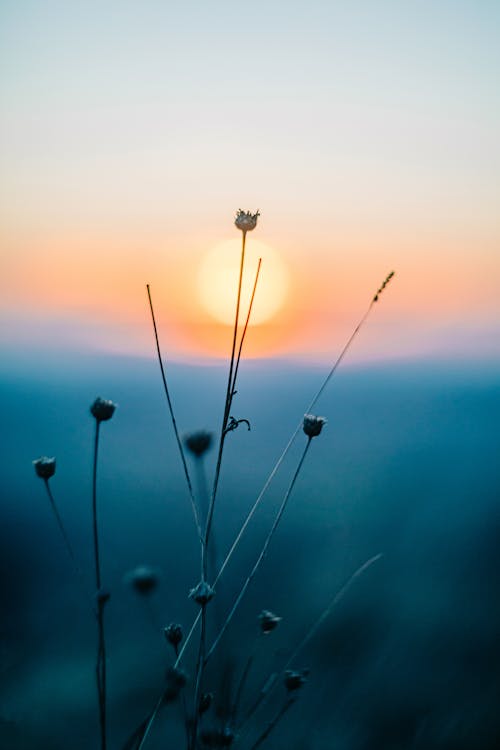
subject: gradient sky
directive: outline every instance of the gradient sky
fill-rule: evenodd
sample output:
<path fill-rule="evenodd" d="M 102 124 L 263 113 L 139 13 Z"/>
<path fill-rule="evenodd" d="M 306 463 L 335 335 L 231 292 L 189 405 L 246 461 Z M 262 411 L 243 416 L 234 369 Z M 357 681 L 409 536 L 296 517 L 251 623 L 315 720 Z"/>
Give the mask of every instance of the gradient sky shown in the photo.
<path fill-rule="evenodd" d="M 389 269 L 398 273 L 358 344 L 355 356 L 362 359 L 414 356 L 500 357 L 500 144 L 500 4 L 485 1 L 275 2 L 96 2 L 3 0 L 0 6 L 1 196 L 0 342 L 6 350 L 87 349 L 145 354 L 151 352 L 151 334 L 144 285 L 151 282 L 166 352 L 177 358 L 216 356 L 227 350 L 229 328 L 212 320 L 200 303 L 196 277 L 204 255 L 219 243 L 238 236 L 232 222 L 237 207 L 263 212 L 254 237 L 276 249 L 289 270 L 287 303 L 273 320 L 252 329 L 247 346 L 250 355 L 285 355 L 320 360 L 336 352 Z"/>

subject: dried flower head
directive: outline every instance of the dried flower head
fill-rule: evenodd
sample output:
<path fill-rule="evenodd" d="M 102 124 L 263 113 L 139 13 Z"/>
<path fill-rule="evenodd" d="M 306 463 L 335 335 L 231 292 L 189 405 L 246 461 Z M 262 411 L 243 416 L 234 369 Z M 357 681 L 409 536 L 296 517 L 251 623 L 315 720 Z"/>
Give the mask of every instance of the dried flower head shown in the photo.
<path fill-rule="evenodd" d="M 164 632 L 166 640 L 171 644 L 174 648 L 177 647 L 182 640 L 183 636 L 183 631 L 181 625 L 176 623 L 172 623 L 166 627 L 165 626 Z"/>
<path fill-rule="evenodd" d="M 311 438 L 318 436 L 321 432 L 323 427 L 327 421 L 324 417 L 317 416 L 310 414 L 305 414 L 303 421 L 303 430 L 306 435 Z"/>
<path fill-rule="evenodd" d="M 106 400 L 98 397 L 91 406 L 90 409 L 91 414 L 93 415 L 98 422 L 105 421 L 109 420 L 112 417 L 117 405 L 110 400 Z"/>
<path fill-rule="evenodd" d="M 212 599 L 215 594 L 214 590 L 206 581 L 200 581 L 195 588 L 191 589 L 189 596 L 196 602 L 201 606 L 205 605 Z"/>
<path fill-rule="evenodd" d="M 240 208 L 237 212 L 235 220 L 235 226 L 239 229 L 244 232 L 251 231 L 255 228 L 257 224 L 257 220 L 260 215 L 259 210 L 254 214 L 248 211 L 246 212 L 241 209 Z"/>
<path fill-rule="evenodd" d="M 144 565 L 140 565 L 125 575 L 125 582 L 131 586 L 139 595 L 148 595 L 158 586 L 158 574 L 151 567 Z"/>
<path fill-rule="evenodd" d="M 278 625 L 282 618 L 267 610 L 263 610 L 259 616 L 261 631 L 266 634 L 272 632 Z"/>
<path fill-rule="evenodd" d="M 45 480 L 49 479 L 55 474 L 56 466 L 56 461 L 55 457 L 50 457 L 42 456 L 32 462 L 34 466 L 37 476 Z"/>
<path fill-rule="evenodd" d="M 307 675 L 309 674 L 309 670 L 305 669 L 300 671 L 290 670 L 286 670 L 284 679 L 284 683 L 287 691 L 292 692 L 300 689 L 304 685 L 307 680 Z"/>
<path fill-rule="evenodd" d="M 383 292 L 385 288 L 394 276 L 395 272 L 391 271 L 387 276 L 382 284 L 379 288 L 374 296 L 373 301 L 373 302 L 377 302 L 381 293 Z"/>
<path fill-rule="evenodd" d="M 200 430 L 186 435 L 184 441 L 186 447 L 195 457 L 199 458 L 210 449 L 213 439 L 213 434 L 204 430 Z"/>

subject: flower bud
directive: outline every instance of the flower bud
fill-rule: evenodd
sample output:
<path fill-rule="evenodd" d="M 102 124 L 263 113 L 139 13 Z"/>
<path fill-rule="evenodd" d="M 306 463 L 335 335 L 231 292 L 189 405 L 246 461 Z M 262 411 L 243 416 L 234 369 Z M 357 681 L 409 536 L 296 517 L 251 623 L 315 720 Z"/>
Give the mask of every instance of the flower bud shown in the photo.
<path fill-rule="evenodd" d="M 211 446 L 213 437 L 212 433 L 202 430 L 201 430 L 188 434 L 184 439 L 185 446 L 197 458 L 201 457 Z"/>
<path fill-rule="evenodd" d="M 311 414 L 305 414 L 303 421 L 303 430 L 306 435 L 311 438 L 318 436 L 321 432 L 323 427 L 327 421 L 324 417 L 315 416 Z"/>
<path fill-rule="evenodd" d="M 215 593 L 214 589 L 210 585 L 204 581 L 201 581 L 196 587 L 191 590 L 189 596 L 196 602 L 201 606 L 205 606 L 213 597 Z"/>
<path fill-rule="evenodd" d="M 235 222 L 235 226 L 239 229 L 244 232 L 251 231 L 255 228 L 257 224 L 257 220 L 260 215 L 259 210 L 254 214 L 248 211 L 246 212 L 240 209 L 239 209 L 236 216 Z"/>
<path fill-rule="evenodd" d="M 32 462 L 34 466 L 37 476 L 45 480 L 49 479 L 55 474 L 56 466 L 56 461 L 55 457 L 50 457 L 42 456 Z"/>
<path fill-rule="evenodd" d="M 183 631 L 181 625 L 176 623 L 171 623 L 169 626 L 165 627 L 164 632 L 166 640 L 175 648 L 177 647 L 182 640 L 183 636 Z"/>
<path fill-rule="evenodd" d="M 98 397 L 91 406 L 90 409 L 91 414 L 93 415 L 98 422 L 105 421 L 109 420 L 112 417 L 117 405 L 110 400 L 106 400 Z"/>
<path fill-rule="evenodd" d="M 125 582 L 129 584 L 139 595 L 148 595 L 158 586 L 158 575 L 153 569 L 146 565 L 142 565 L 129 572 L 125 577 Z"/>
<path fill-rule="evenodd" d="M 301 671 L 290 670 L 286 670 L 285 674 L 284 683 L 287 691 L 292 692 L 300 689 L 304 685 L 307 680 L 307 675 L 309 674 L 309 670 L 306 669 Z"/>
<path fill-rule="evenodd" d="M 277 616 L 270 611 L 264 609 L 259 616 L 261 630 L 264 634 L 268 634 L 276 628 L 282 618 Z"/>

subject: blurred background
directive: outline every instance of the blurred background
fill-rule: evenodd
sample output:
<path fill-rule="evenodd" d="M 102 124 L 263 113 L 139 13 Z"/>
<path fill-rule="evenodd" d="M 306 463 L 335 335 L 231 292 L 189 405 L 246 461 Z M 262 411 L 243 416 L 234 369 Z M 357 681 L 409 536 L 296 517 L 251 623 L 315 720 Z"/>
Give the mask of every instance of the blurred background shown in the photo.
<path fill-rule="evenodd" d="M 242 309 L 246 310 L 259 257 L 263 263 L 233 412 L 253 425 L 229 435 L 216 518 L 217 550 L 223 554 L 307 405 L 388 272 L 397 272 L 316 409 L 330 421 L 315 442 L 268 556 L 207 675 L 222 713 L 258 630 L 257 614 L 266 607 L 284 618 L 259 651 L 248 683 L 247 708 L 268 673 L 279 669 L 331 598 L 360 564 L 378 552 L 384 557 L 359 580 L 301 655 L 297 668 L 311 668 L 307 685 L 270 742 L 278 748 L 436 748 L 492 750 L 500 745 L 496 706 L 499 672 L 498 628 L 499 512 L 498 439 L 500 352 L 499 168 L 500 164 L 499 5 L 493 2 L 324 2 L 186 3 L 5 0 L 0 5 L 0 385 L 2 458 L 0 546 L 2 583 L 0 745 L 10 750 L 96 747 L 97 716 L 94 680 L 95 624 L 77 585 L 32 460 L 43 454 L 58 457 L 54 493 L 90 587 L 92 583 L 90 483 L 93 425 L 88 409 L 97 395 L 119 402 L 116 416 L 104 426 L 99 485 L 105 583 L 113 591 L 108 610 L 111 747 L 119 748 L 156 701 L 171 657 L 161 631 L 173 619 L 188 627 L 195 613 L 187 594 L 199 576 L 194 529 L 159 379 L 145 285 L 150 283 L 180 430 L 220 429 L 241 238 L 233 223 L 237 208 L 261 212 L 257 227 L 248 237 Z M 222 618 L 255 558 L 301 452 L 300 439 L 277 476 L 217 592 L 214 608 Z M 180 712 L 174 705 L 162 712 L 150 741 L 151 748 L 182 744 Z M 148 600 L 138 598 L 122 578 L 139 563 L 158 569 L 161 584 Z M 281 687 L 241 735 L 241 747 L 249 747 L 284 699 Z M 185 668 L 192 674 L 194 654 L 189 652 Z"/>

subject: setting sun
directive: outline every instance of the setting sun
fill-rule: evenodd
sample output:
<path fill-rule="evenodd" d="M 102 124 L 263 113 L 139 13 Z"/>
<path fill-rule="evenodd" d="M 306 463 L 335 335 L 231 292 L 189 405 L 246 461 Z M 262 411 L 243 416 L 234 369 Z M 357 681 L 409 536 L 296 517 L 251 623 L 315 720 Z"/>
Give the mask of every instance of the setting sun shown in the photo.
<path fill-rule="evenodd" d="M 245 270 L 242 288 L 242 309 L 246 312 L 250 300 L 259 258 L 263 259 L 250 324 L 257 325 L 271 319 L 282 307 L 285 301 L 288 287 L 289 274 L 285 264 L 276 250 L 248 236 L 246 248 Z M 222 242 L 206 254 L 200 266 L 198 276 L 198 287 L 202 305 L 211 316 L 219 322 L 230 325 L 234 321 L 235 298 L 235 289 L 238 277 L 241 249 L 240 238 Z"/>

